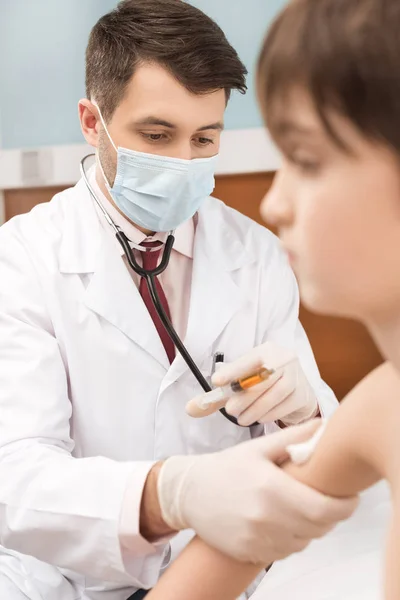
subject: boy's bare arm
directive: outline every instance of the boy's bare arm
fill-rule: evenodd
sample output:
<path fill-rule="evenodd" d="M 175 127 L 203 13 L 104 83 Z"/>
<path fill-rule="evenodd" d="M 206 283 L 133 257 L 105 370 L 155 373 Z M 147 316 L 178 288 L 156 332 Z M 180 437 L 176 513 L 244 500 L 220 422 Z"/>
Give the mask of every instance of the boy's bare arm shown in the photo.
<path fill-rule="evenodd" d="M 342 497 L 355 495 L 384 477 L 388 479 L 394 492 L 395 507 L 393 525 L 396 533 L 391 536 L 389 547 L 387 579 L 387 600 L 398 600 L 400 596 L 400 581 L 397 559 L 400 552 L 400 434 L 400 376 L 390 364 L 385 363 L 364 379 L 347 397 L 331 420 L 312 457 L 305 465 L 299 466 L 288 463 L 282 467 L 301 481 L 328 495 Z M 210 600 L 235 600 L 253 580 L 263 567 L 238 563 L 206 545 L 196 537 L 162 578 L 154 590 L 146 597 L 150 600 Z"/>

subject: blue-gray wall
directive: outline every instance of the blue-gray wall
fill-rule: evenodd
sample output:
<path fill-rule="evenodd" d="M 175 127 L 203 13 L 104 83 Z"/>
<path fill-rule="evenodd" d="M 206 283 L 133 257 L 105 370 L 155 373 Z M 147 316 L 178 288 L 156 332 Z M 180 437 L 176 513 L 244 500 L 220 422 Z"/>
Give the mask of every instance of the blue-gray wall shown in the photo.
<path fill-rule="evenodd" d="M 99 17 L 115 6 L 117 0 L 0 0 L 0 139 L 3 148 L 18 148 L 48 145 L 79 143 L 82 139 L 77 118 L 77 100 L 84 95 L 84 53 L 89 31 Z M 228 108 L 227 127 L 232 129 L 258 127 L 261 123 L 254 96 L 254 66 L 261 41 L 268 24 L 276 13 L 284 4 L 286 0 L 191 0 L 193 4 L 207 13 L 219 23 L 245 63 L 250 72 L 248 80 L 249 90 L 246 96 L 234 95 Z"/>

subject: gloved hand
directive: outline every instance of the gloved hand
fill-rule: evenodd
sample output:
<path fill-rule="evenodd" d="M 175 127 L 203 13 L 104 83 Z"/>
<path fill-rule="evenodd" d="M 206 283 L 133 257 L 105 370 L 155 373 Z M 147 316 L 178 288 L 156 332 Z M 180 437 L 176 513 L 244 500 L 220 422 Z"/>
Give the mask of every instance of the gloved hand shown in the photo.
<path fill-rule="evenodd" d="M 319 409 L 317 399 L 302 369 L 298 359 L 293 353 L 274 344 L 268 342 L 255 348 L 243 357 L 231 363 L 220 365 L 212 380 L 213 385 L 218 387 L 223 386 L 238 378 L 248 375 L 264 366 L 276 372 L 264 382 L 245 392 L 238 393 L 223 401 L 209 406 L 205 410 L 199 406 L 207 395 L 204 394 L 193 399 L 187 404 L 186 409 L 189 415 L 197 418 L 207 416 L 224 406 L 227 412 L 238 419 L 239 424 L 245 426 L 250 425 L 255 422 L 265 423 L 281 420 L 286 425 L 292 425 L 301 423 L 318 415 Z"/>
<path fill-rule="evenodd" d="M 356 507 L 357 499 L 335 499 L 326 497 L 295 480 L 277 466 L 289 457 L 285 447 L 309 439 L 319 425 L 319 421 L 315 420 L 306 424 L 274 433 L 213 454 L 193 456 L 180 456 L 167 459 L 161 468 L 158 480 L 158 496 L 163 519 L 172 530 L 194 529 L 202 539 L 224 553 L 242 561 L 265 565 L 305 548 L 311 539 L 323 536 L 340 520 L 348 518 Z"/>

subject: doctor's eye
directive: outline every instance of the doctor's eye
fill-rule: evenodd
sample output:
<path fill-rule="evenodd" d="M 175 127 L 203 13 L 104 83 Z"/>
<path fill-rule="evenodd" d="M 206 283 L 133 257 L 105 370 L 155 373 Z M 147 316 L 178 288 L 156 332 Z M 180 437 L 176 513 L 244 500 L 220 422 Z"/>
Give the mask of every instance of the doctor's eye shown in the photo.
<path fill-rule="evenodd" d="M 161 133 L 146 133 L 142 132 L 141 135 L 147 140 L 151 142 L 158 142 L 166 139 L 167 137 L 165 134 Z"/>
<path fill-rule="evenodd" d="M 210 138 L 204 137 L 199 137 L 194 139 L 195 143 L 199 146 L 205 146 L 209 145 L 214 144 L 214 140 Z"/>

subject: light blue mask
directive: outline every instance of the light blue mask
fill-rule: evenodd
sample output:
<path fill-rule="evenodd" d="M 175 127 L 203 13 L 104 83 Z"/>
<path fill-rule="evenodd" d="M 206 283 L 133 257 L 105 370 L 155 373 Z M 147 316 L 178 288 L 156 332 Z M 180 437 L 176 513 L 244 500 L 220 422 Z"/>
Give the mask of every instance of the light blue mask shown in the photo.
<path fill-rule="evenodd" d="M 174 230 L 181 224 L 191 218 L 198 210 L 203 202 L 213 191 L 215 184 L 214 176 L 218 155 L 209 158 L 188 160 L 161 156 L 139 152 L 115 146 L 103 121 L 105 130 L 117 153 L 117 171 L 114 183 L 111 188 L 103 172 L 107 187 L 117 207 L 134 223 L 145 229 L 156 232 L 165 232 Z"/>

